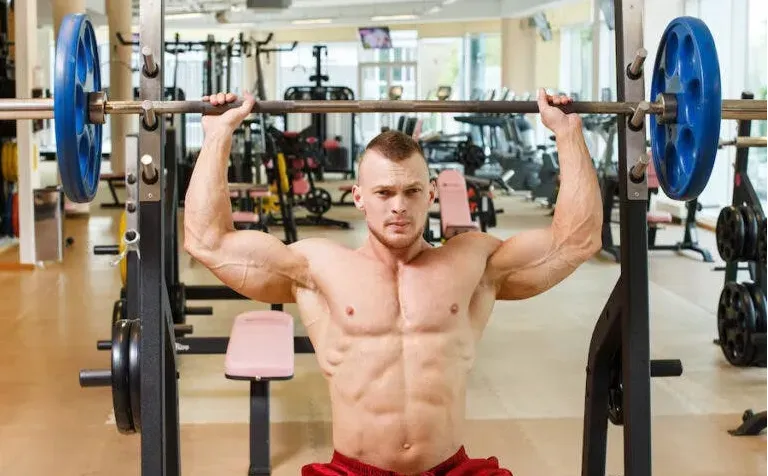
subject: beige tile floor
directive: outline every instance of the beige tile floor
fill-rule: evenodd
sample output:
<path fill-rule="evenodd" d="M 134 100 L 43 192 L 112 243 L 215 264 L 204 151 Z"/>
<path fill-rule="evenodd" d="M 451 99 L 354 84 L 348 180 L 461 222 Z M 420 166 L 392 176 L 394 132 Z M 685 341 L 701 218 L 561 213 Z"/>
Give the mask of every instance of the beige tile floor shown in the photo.
<path fill-rule="evenodd" d="M 119 292 L 119 277 L 108 256 L 93 256 L 92 245 L 115 243 L 118 211 L 102 210 L 93 204 L 91 217 L 67 220 L 65 233 L 76 238 L 63 263 L 34 271 L 0 272 L 0 475 L 138 475 L 139 437 L 119 435 L 113 425 L 109 389 L 78 387 L 77 373 L 81 368 L 106 368 L 109 354 L 95 351 L 95 340 L 108 336 L 112 305 Z M 499 302 L 480 345 L 476 366 L 469 382 L 466 445 L 472 456 L 496 456 L 517 475 L 580 475 L 585 362 L 593 326 L 618 276 L 620 267 L 607 258 L 595 257 L 554 290 L 524 302 Z M 651 357 L 683 359 L 683 377 L 652 381 L 653 465 L 655 475 L 766 475 L 766 436 L 734 438 L 726 432 L 739 423 L 745 408 L 766 408 L 766 369 L 736 369 L 727 364 L 712 340 L 715 336 L 715 310 L 724 275 L 694 255 L 658 251 L 650 254 Z M 247 474 L 248 384 L 226 380 L 222 374 L 223 356 L 181 356 L 180 407 L 183 475 Z M 302 464 L 327 460 L 331 454 L 329 404 L 323 380 L 311 355 L 299 355 L 294 380 L 272 384 L 272 450 L 274 475 L 297 475 Z M 492 233 L 503 238 L 523 229 L 544 225 L 550 219 L 544 209 L 516 198 L 501 197 L 497 204 L 507 210 Z M 236 313 L 263 306 L 254 302 L 194 302 L 215 307 L 215 316 L 190 316 L 196 335 L 226 335 Z M 300 228 L 300 237 L 326 235 L 355 247 L 364 236 L 364 228 L 353 208 L 334 208 L 329 215 L 354 221 L 353 231 Z M 607 474 L 623 474 L 621 428 L 610 426 Z M 183 282 L 197 284 L 218 282 L 210 273 L 182 254 Z M 673 242 L 682 238 L 682 227 L 671 227 L 658 235 L 661 242 Z M 717 256 L 713 233 L 700 231 L 700 240 Z M 12 251 L 1 258 L 14 259 Z"/>

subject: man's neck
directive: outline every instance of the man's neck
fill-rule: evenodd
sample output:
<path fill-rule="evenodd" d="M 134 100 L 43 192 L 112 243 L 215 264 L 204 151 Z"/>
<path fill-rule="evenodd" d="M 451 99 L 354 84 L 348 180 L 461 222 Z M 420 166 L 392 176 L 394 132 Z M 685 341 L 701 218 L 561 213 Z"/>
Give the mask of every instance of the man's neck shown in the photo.
<path fill-rule="evenodd" d="M 416 240 L 413 244 L 406 248 L 400 249 L 393 249 L 380 242 L 375 236 L 369 234 L 368 238 L 362 249 L 368 252 L 381 262 L 386 265 L 394 269 L 400 266 L 408 263 L 414 259 L 425 249 L 430 246 L 422 239 Z"/>

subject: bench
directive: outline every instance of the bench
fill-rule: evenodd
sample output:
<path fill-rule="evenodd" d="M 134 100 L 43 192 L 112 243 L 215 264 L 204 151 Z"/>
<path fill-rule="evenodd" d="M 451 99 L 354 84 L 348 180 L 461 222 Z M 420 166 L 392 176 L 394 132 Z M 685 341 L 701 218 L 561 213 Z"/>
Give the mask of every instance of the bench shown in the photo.
<path fill-rule="evenodd" d="M 113 203 L 102 203 L 101 208 L 122 208 L 126 205 L 120 201 L 116 193 L 115 187 L 116 187 L 115 183 L 121 184 L 119 185 L 124 187 L 125 177 L 124 173 L 106 173 L 100 175 L 100 181 L 106 181 L 113 199 Z"/>
<path fill-rule="evenodd" d="M 275 310 L 247 311 L 237 316 L 232 326 L 225 356 L 224 372 L 226 378 L 233 380 L 244 380 L 250 382 L 249 439 L 249 466 L 248 475 L 271 475 L 270 444 L 269 382 L 273 380 L 290 380 L 294 374 L 294 320 L 290 314 Z"/>
<path fill-rule="evenodd" d="M 445 241 L 461 233 L 472 231 L 477 231 L 479 228 L 478 224 L 472 220 L 467 195 L 466 183 L 462 174 L 455 170 L 449 169 L 442 171 L 437 178 L 437 184 L 440 208 L 441 236 Z"/>

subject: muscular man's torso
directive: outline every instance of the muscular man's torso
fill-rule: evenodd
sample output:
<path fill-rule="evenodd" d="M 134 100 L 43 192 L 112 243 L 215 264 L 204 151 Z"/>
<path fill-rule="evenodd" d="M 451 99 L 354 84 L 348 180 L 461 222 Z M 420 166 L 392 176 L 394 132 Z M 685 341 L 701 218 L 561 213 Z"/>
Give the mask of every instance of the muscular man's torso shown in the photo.
<path fill-rule="evenodd" d="M 395 269 L 382 263 L 369 253 L 353 250 L 325 241 L 316 241 L 299 249 L 309 260 L 314 290 L 298 288 L 296 299 L 320 366 L 329 383 L 333 417 L 333 444 L 337 451 L 370 464 L 403 473 L 423 471 L 450 457 L 463 442 L 466 379 L 475 357 L 475 344 L 487 322 L 495 301 L 495 289 L 485 278 L 487 250 L 460 244 L 469 238 L 442 247 L 426 249 L 414 260 Z"/>

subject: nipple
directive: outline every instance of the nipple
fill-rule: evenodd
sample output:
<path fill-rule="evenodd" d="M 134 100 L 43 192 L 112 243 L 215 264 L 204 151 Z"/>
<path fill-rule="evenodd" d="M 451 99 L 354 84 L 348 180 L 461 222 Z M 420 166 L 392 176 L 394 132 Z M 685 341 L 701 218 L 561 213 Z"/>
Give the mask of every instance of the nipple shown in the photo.
<path fill-rule="evenodd" d="M 456 314 L 458 312 L 459 308 L 458 304 L 455 303 L 451 306 L 450 310 L 452 314 Z"/>
<path fill-rule="evenodd" d="M 403 448 L 406 449 L 406 450 L 411 448 L 411 444 L 407 443 L 405 443 L 404 445 L 403 443 Z"/>
<path fill-rule="evenodd" d="M 345 310 L 346 315 L 351 316 L 354 314 L 354 308 L 351 306 L 347 306 Z"/>

